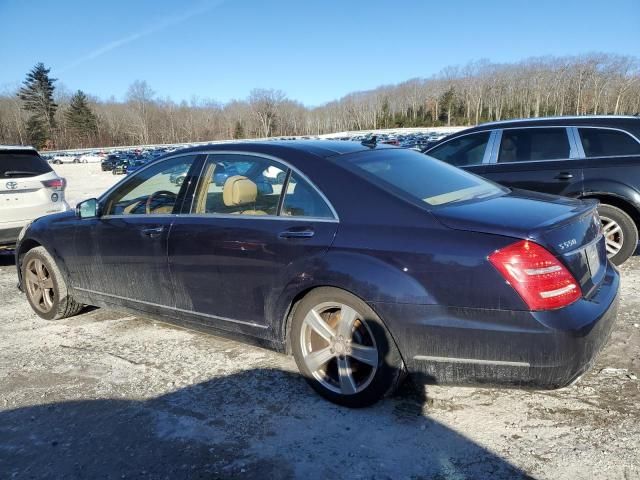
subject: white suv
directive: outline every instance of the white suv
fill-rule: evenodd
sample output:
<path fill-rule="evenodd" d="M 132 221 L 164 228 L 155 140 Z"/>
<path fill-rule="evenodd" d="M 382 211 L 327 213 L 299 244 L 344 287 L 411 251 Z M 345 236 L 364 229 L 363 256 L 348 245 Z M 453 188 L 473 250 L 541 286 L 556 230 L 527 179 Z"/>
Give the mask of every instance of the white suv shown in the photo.
<path fill-rule="evenodd" d="M 68 210 L 69 206 L 64 199 L 64 192 L 66 185 L 65 179 L 58 176 L 44 159 L 40 157 L 36 150 L 30 147 L 14 146 L 0 146 L 0 246 L 14 245 L 23 226 L 35 218 L 48 214 Z"/>

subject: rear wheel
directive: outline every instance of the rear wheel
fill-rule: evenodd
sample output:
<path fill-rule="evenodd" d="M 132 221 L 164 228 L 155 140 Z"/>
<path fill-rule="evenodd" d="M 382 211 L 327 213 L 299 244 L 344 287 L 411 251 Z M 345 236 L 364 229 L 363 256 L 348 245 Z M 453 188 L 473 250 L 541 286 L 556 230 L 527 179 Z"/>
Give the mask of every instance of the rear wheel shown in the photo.
<path fill-rule="evenodd" d="M 616 207 L 606 204 L 602 204 L 598 207 L 598 211 L 602 224 L 603 233 L 606 243 L 607 257 L 616 265 L 620 265 L 626 261 L 636 250 L 638 242 L 638 230 L 632 218 L 624 211 Z"/>
<path fill-rule="evenodd" d="M 26 253 L 22 261 L 21 270 L 24 289 L 28 300 L 32 308 L 37 315 L 46 320 L 56 320 L 75 315 L 82 309 L 83 305 L 77 302 L 70 296 L 65 282 L 55 262 L 48 252 L 42 247 L 36 247 Z"/>
<path fill-rule="evenodd" d="M 364 407 L 372 404 L 395 390 L 404 376 L 404 365 L 400 354 L 390 334 L 380 319 L 365 302 L 343 290 L 327 287 L 323 287 L 312 291 L 296 307 L 292 317 L 291 345 L 298 368 L 312 388 L 325 398 L 335 403 L 350 407 Z"/>

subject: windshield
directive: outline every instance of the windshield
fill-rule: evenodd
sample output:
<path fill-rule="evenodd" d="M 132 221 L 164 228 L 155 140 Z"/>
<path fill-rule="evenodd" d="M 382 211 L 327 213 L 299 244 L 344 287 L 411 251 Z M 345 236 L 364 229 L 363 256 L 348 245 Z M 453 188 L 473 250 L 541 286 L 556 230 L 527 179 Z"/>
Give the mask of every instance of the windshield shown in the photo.
<path fill-rule="evenodd" d="M 373 151 L 362 152 L 344 157 L 355 172 L 388 189 L 405 196 L 409 196 L 414 200 L 418 200 L 432 206 L 436 206 L 505 194 L 507 190 L 481 178 L 433 158 L 412 150 L 398 149 L 382 149 Z"/>
<path fill-rule="evenodd" d="M 52 171 L 51 167 L 39 156 L 37 152 L 21 151 L 0 151 L 0 178 L 10 178 L 29 177 L 41 175 Z"/>

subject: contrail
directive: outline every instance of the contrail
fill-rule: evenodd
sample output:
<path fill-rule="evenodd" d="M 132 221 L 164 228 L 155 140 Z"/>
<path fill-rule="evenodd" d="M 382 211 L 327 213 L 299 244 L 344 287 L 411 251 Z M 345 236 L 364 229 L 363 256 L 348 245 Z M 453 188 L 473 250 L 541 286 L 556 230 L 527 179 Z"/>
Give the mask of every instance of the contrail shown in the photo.
<path fill-rule="evenodd" d="M 145 29 L 106 44 L 75 60 L 59 69 L 58 72 L 63 72 L 73 68 L 85 62 L 101 56 L 106 53 L 135 41 L 141 38 L 152 34 L 162 30 L 168 27 L 185 21 L 192 17 L 203 13 L 222 4 L 225 0 L 213 1 L 178 15 L 164 18 L 157 23 Z"/>

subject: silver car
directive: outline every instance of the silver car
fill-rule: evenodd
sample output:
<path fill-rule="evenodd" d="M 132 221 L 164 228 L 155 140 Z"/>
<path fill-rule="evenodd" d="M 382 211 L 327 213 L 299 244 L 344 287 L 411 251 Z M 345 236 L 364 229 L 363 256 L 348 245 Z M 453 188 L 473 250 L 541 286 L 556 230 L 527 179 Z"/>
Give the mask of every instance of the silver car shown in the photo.
<path fill-rule="evenodd" d="M 64 211 L 70 209 L 64 198 L 64 192 L 66 185 L 65 179 L 58 176 L 34 148 L 19 146 L 0 146 L 0 246 L 14 245 L 21 230 L 27 223 L 38 217 L 52 213 Z"/>

